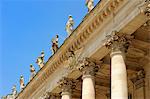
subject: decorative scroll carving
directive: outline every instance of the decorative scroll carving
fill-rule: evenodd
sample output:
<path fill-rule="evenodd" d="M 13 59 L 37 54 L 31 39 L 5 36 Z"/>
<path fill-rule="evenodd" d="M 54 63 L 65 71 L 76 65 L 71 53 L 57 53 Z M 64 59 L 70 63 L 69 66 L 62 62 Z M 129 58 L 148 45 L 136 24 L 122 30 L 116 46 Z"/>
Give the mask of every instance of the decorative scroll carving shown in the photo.
<path fill-rule="evenodd" d="M 67 60 L 69 65 L 68 65 L 67 69 L 69 70 L 73 70 L 77 68 L 75 67 L 78 66 L 79 61 L 81 54 L 81 53 L 83 49 L 84 48 L 79 48 L 79 49 L 75 51 L 71 51 L 67 52 L 67 54 L 68 60 Z"/>
<path fill-rule="evenodd" d="M 121 50 L 126 51 L 126 50 L 131 42 L 131 40 L 135 37 L 125 34 L 119 34 L 119 32 L 115 31 L 113 31 L 112 34 L 107 36 L 106 39 L 106 43 L 104 43 L 105 46 L 110 49 L 111 47 L 112 51 Z"/>
<path fill-rule="evenodd" d="M 133 76 L 132 78 L 131 76 L 131 80 L 135 85 L 136 89 L 143 87 L 145 83 L 144 78 L 145 78 L 145 74 L 144 70 L 141 70 L 134 75 Z"/>
<path fill-rule="evenodd" d="M 75 87 L 76 80 L 75 80 L 68 78 L 65 77 L 58 82 L 59 86 L 62 90 L 62 92 L 70 92 L 71 94 L 72 90 L 72 89 L 76 88 Z"/>
<path fill-rule="evenodd" d="M 80 61 L 79 67 L 77 67 L 83 74 L 84 75 L 90 75 L 94 76 L 95 74 L 95 72 L 97 72 L 99 68 L 100 65 L 95 62 L 95 61 L 91 59 L 86 57 L 85 59 L 84 57 L 84 59 Z"/>

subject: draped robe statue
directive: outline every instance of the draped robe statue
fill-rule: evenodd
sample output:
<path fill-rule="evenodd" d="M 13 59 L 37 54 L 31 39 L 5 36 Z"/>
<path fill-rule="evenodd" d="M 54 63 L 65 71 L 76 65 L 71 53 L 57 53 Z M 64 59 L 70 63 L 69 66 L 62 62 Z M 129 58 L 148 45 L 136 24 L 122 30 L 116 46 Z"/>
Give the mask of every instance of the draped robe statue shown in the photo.
<path fill-rule="evenodd" d="M 23 90 L 25 86 L 24 82 L 24 78 L 21 74 L 20 81 L 20 90 Z"/>
<path fill-rule="evenodd" d="M 17 95 L 17 91 L 16 86 L 15 84 L 12 88 L 12 95 L 13 99 L 15 99 Z"/>
<path fill-rule="evenodd" d="M 86 5 L 88 9 L 88 13 L 89 12 L 94 8 L 94 0 L 86 0 Z"/>
<path fill-rule="evenodd" d="M 66 24 L 66 28 L 65 29 L 69 36 L 73 31 L 74 21 L 71 15 L 70 14 L 68 20 Z"/>
<path fill-rule="evenodd" d="M 34 67 L 31 63 L 30 66 L 30 74 L 31 72 L 30 76 L 30 80 L 33 79 L 33 78 L 36 74 L 36 72 Z"/>
<path fill-rule="evenodd" d="M 52 54 L 56 53 L 56 52 L 58 49 L 58 40 L 59 36 L 57 34 L 55 39 L 54 37 L 52 40 Z"/>
<path fill-rule="evenodd" d="M 36 62 L 41 69 L 44 65 L 44 55 L 45 57 L 44 52 L 43 50 L 41 53 L 41 56 L 38 57 Z"/>

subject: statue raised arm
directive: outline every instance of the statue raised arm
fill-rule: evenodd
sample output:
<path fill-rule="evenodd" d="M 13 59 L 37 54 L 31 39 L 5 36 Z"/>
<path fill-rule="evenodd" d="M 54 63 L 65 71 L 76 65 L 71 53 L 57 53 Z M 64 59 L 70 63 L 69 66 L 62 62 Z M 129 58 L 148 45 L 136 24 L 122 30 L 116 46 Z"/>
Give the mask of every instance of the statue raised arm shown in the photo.
<path fill-rule="evenodd" d="M 74 29 L 73 30 L 74 22 L 74 21 L 71 15 L 69 15 L 68 20 L 66 24 L 66 28 L 65 29 L 69 36 L 73 31 Z"/>

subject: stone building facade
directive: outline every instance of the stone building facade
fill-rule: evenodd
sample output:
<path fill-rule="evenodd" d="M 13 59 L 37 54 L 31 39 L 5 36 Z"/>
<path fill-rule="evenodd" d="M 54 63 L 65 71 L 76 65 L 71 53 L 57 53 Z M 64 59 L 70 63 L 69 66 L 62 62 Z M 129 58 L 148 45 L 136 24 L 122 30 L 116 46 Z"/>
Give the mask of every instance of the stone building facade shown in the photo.
<path fill-rule="evenodd" d="M 150 4 L 149 0 L 101 0 L 84 18 L 82 22 L 72 33 L 65 41 L 55 54 L 49 59 L 43 67 L 18 95 L 15 99 L 149 99 L 150 95 Z"/>

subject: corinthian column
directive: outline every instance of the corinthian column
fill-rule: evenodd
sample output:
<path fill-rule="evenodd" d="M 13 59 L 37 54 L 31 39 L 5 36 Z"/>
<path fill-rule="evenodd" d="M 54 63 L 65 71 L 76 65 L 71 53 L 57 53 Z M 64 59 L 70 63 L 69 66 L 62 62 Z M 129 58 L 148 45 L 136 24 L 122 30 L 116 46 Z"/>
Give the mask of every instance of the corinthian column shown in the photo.
<path fill-rule="evenodd" d="M 83 74 L 82 79 L 83 79 L 82 86 L 82 99 L 95 99 L 95 81 L 94 76 L 96 67 L 95 69 L 95 63 L 91 61 L 87 58 L 86 57 L 83 61 L 82 66 L 79 67 L 81 67 L 80 70 L 81 70 Z"/>
<path fill-rule="evenodd" d="M 72 99 L 71 93 L 72 95 L 73 82 L 74 84 L 73 80 L 67 78 L 63 78 L 59 83 L 60 83 L 60 88 L 62 89 L 61 98 L 62 99 Z"/>
<path fill-rule="evenodd" d="M 127 43 L 127 39 L 122 35 L 123 36 L 118 36 L 115 31 L 111 36 L 106 44 L 105 43 L 106 47 L 112 48 L 111 49 L 111 55 L 110 53 L 111 59 L 111 99 L 128 99 L 128 94 L 127 79 L 127 72 L 125 63 L 124 58 L 124 48 Z"/>

